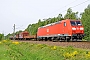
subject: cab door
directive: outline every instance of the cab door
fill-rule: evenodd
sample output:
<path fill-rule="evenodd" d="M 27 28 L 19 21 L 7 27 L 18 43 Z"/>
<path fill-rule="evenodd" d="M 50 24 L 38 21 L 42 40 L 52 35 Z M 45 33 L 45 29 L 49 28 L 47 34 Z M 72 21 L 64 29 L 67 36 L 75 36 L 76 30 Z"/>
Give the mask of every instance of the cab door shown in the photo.
<path fill-rule="evenodd" d="M 64 35 L 68 35 L 68 30 L 67 23 L 65 21 L 63 24 L 63 31 Z"/>

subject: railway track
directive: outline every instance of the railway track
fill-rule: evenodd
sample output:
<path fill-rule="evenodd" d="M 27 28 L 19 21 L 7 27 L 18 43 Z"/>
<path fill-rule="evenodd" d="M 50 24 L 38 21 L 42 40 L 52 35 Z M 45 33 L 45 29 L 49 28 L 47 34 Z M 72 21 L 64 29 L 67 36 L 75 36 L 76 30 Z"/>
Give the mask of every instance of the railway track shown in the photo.
<path fill-rule="evenodd" d="M 49 45 L 53 46 L 51 45 L 57 46 L 61 46 L 65 47 L 70 46 L 77 48 L 88 49 L 90 49 L 90 42 L 85 41 L 73 42 L 58 42 L 46 41 L 35 41 L 23 40 L 14 40 L 14 41 L 27 42 L 38 44 L 45 44 Z"/>

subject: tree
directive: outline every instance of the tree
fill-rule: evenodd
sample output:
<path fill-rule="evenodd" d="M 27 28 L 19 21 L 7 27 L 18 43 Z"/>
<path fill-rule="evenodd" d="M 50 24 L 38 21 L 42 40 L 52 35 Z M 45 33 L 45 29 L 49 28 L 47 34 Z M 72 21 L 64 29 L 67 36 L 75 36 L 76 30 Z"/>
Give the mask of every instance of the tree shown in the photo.
<path fill-rule="evenodd" d="M 41 20 L 39 18 L 38 22 L 38 26 L 42 26 Z"/>
<path fill-rule="evenodd" d="M 15 35 L 20 33 L 21 32 L 23 31 L 21 30 L 20 30 L 16 32 Z"/>
<path fill-rule="evenodd" d="M 72 12 L 72 9 L 70 7 L 67 11 L 66 16 L 65 14 L 64 19 L 76 19 L 74 20 L 78 19 L 78 15 L 77 17 L 78 13 L 79 12 Z"/>
<path fill-rule="evenodd" d="M 1 41 L 4 37 L 4 34 L 0 34 L 0 39 Z"/>
<path fill-rule="evenodd" d="M 59 20 L 57 21 L 63 20 L 62 14 L 59 14 L 57 18 Z"/>
<path fill-rule="evenodd" d="M 90 40 L 90 5 L 88 5 L 86 9 L 84 11 L 81 16 L 81 18 L 85 31 L 86 36 L 85 37 L 86 40 Z"/>

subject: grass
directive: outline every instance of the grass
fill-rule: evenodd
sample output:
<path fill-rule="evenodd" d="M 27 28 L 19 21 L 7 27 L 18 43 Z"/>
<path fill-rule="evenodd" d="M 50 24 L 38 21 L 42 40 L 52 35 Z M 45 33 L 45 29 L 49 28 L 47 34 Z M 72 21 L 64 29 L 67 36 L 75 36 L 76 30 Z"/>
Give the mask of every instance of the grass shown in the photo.
<path fill-rule="evenodd" d="M 80 49 L 75 48 L 71 46 L 69 46 L 65 48 L 57 46 L 51 46 L 43 44 L 35 44 L 23 42 L 15 42 L 7 40 L 4 40 L 0 42 L 0 60 L 90 60 L 90 50 Z"/>

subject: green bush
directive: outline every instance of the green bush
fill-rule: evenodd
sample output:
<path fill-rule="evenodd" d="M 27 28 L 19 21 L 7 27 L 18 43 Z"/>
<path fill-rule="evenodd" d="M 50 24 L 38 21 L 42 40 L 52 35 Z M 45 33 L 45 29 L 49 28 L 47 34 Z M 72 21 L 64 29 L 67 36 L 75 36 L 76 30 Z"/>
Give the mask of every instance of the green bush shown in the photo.
<path fill-rule="evenodd" d="M 0 34 L 0 41 L 3 39 L 4 35 L 2 34 Z"/>

